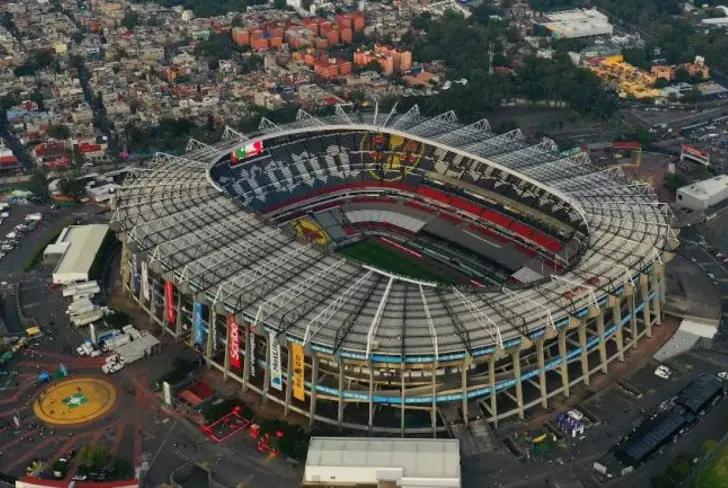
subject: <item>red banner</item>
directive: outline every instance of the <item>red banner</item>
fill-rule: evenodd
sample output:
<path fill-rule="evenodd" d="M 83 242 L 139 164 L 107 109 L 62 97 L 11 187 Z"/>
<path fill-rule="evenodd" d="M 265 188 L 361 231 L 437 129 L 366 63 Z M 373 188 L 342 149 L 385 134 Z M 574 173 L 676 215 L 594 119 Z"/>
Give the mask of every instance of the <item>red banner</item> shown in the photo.
<path fill-rule="evenodd" d="M 174 306 L 174 284 L 170 281 L 166 281 L 164 285 L 165 318 L 170 328 L 174 328 L 172 326 L 176 325 L 176 314 Z"/>
<path fill-rule="evenodd" d="M 230 367 L 239 368 L 241 367 L 239 338 L 239 326 L 234 315 L 227 315 L 227 341 Z"/>

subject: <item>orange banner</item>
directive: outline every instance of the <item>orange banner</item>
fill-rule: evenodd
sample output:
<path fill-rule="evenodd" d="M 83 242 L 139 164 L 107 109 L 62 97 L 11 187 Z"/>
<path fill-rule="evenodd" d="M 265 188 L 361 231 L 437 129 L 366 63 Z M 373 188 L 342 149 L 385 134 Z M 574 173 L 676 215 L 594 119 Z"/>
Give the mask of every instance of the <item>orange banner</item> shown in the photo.
<path fill-rule="evenodd" d="M 304 353 L 302 345 L 298 343 L 292 343 L 290 351 L 293 356 L 293 397 L 299 400 L 305 401 L 305 388 L 304 384 L 305 378 L 305 372 Z"/>

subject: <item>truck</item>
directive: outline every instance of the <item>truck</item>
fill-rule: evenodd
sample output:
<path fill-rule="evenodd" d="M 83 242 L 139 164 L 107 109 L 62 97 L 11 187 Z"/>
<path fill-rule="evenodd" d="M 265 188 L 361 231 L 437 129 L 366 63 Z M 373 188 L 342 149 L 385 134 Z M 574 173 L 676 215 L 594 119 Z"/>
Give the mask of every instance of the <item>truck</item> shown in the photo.
<path fill-rule="evenodd" d="M 115 354 L 107 358 L 105 364 L 101 368 L 102 372 L 107 375 L 109 375 L 121 370 L 125 365 L 124 361 L 120 356 Z"/>
<path fill-rule="evenodd" d="M 78 347 L 77 346 L 76 352 L 81 356 L 97 357 L 101 355 L 101 351 L 95 348 L 91 341 L 87 340 Z"/>
<path fill-rule="evenodd" d="M 97 342 L 100 342 L 105 341 L 113 337 L 120 335 L 122 333 L 117 329 L 110 329 L 112 330 L 105 331 L 99 334 L 97 338 Z"/>
<path fill-rule="evenodd" d="M 100 340 L 99 344 L 102 351 L 108 352 L 131 342 L 131 337 L 128 335 L 123 333 L 102 342 Z"/>
<path fill-rule="evenodd" d="M 71 322 L 77 327 L 84 326 L 101 319 L 104 316 L 106 307 L 101 307 L 88 312 L 77 314 L 72 314 L 70 317 Z"/>
<path fill-rule="evenodd" d="M 91 302 L 91 300 L 86 296 L 84 296 L 79 299 L 75 300 L 68 306 L 67 311 L 67 315 L 76 315 L 88 312 L 95 310 L 97 306 Z"/>
<path fill-rule="evenodd" d="M 91 281 L 87 282 L 78 283 L 65 287 L 62 293 L 64 297 L 70 297 L 78 295 L 85 295 L 92 296 L 100 292 L 100 287 L 96 281 Z"/>

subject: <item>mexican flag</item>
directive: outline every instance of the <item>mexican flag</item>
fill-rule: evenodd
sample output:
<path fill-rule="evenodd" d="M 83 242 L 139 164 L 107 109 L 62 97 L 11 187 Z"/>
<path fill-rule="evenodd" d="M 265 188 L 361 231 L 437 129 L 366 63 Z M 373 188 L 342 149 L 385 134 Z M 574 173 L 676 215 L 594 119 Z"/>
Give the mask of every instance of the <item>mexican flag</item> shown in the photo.
<path fill-rule="evenodd" d="M 233 150 L 231 154 L 231 160 L 232 164 L 236 164 L 241 161 L 248 158 L 259 155 L 263 150 L 263 142 L 259 140 L 248 143 L 244 146 L 239 147 Z"/>

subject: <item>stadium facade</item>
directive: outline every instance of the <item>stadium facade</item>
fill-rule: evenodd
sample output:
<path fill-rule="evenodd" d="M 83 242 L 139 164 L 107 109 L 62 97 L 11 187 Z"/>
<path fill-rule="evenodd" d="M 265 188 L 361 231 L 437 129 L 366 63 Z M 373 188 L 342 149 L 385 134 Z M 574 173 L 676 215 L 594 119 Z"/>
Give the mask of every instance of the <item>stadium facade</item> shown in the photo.
<path fill-rule="evenodd" d="M 597 169 L 582 152 L 560 152 L 551 139 L 529 146 L 520 130 L 495 135 L 486 121 L 462 125 L 452 111 L 430 119 L 421 115 L 416 106 L 405 113 L 350 113 L 338 106 L 334 115 L 320 119 L 301 111 L 295 122 L 279 126 L 263 118 L 258 133 L 246 136 L 227 128 L 220 143 L 211 146 L 191 140 L 183 157 L 158 153 L 149 168 L 133 169 L 114 199 L 111 225 L 123 244 L 121 272 L 126 291 L 162 329 L 201 351 L 211 367 L 285 409 L 334 426 L 388 433 L 422 433 L 445 430 L 445 421 L 461 414 L 465 420 L 481 415 L 493 422 L 512 416 L 524 417 L 527 408 L 546 407 L 555 395 L 569 396 L 574 386 L 606 372 L 613 361 L 620 361 L 661 323 L 665 291 L 665 268 L 678 244 L 668 206 L 659 203 L 648 185 L 626 179 L 620 169 Z M 345 258 L 336 250 L 366 237 L 381 240 L 413 260 L 447 271 L 450 281 L 424 281 Z"/>

